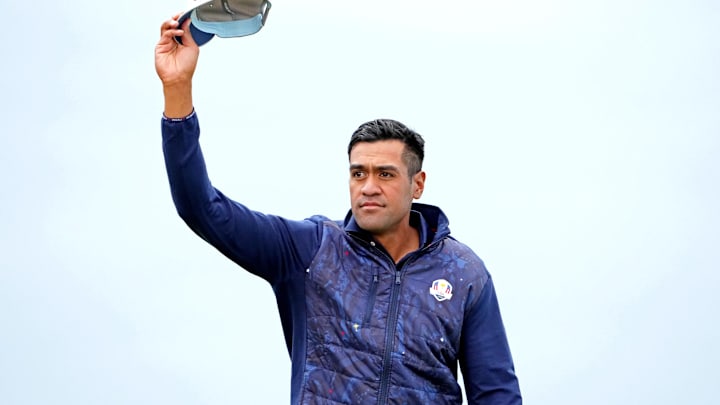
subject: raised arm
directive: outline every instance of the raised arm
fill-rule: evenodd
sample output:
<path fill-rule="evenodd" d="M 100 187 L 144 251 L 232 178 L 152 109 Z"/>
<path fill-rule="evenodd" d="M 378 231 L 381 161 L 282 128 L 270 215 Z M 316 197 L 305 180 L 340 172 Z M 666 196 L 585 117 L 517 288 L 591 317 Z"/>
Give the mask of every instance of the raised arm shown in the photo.
<path fill-rule="evenodd" d="M 200 130 L 192 99 L 192 79 L 197 63 L 199 51 L 186 26 L 179 30 L 176 16 L 161 25 L 161 37 L 155 49 L 155 67 L 163 85 L 165 104 L 162 123 L 163 149 L 172 196 L 179 215 L 193 231 L 239 265 L 274 284 L 304 272 L 319 246 L 322 227 L 317 221 L 293 221 L 251 210 L 227 197 L 211 185 L 199 141 Z M 175 41 L 174 36 L 181 36 L 183 45 Z"/>
<path fill-rule="evenodd" d="M 190 115 L 193 109 L 192 92 L 192 80 L 197 64 L 199 53 L 199 49 L 189 32 L 188 26 L 191 19 L 186 20 L 183 27 L 178 27 L 177 15 L 161 24 L 161 36 L 155 48 L 155 66 L 157 74 L 162 82 L 165 102 L 164 113 L 167 118 L 181 118 Z M 178 43 L 175 39 L 176 36 L 182 37 L 182 44 Z"/>

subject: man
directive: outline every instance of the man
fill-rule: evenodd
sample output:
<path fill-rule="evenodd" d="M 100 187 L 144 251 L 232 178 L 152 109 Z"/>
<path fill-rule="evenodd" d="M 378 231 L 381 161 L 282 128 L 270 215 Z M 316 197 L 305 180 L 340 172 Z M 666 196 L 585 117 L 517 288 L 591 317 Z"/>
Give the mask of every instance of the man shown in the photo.
<path fill-rule="evenodd" d="M 211 185 L 198 142 L 199 127 L 192 100 L 191 84 L 199 53 L 186 25 L 180 28 L 176 17 L 163 23 L 155 54 L 156 70 L 163 84 L 165 107 L 162 123 L 163 147 L 173 199 L 179 214 L 192 230 L 242 267 L 268 281 L 275 293 L 286 342 L 292 362 L 291 404 L 462 404 L 462 393 L 457 381 L 458 363 L 462 371 L 469 404 L 494 405 L 521 404 L 521 396 L 492 281 L 481 260 L 469 248 L 450 237 L 447 218 L 439 208 L 412 202 L 423 194 L 426 174 L 422 170 L 424 140 L 416 133 L 394 120 L 377 120 L 361 125 L 351 138 L 349 149 L 351 210 L 343 221 L 332 221 L 320 215 L 298 222 L 254 211 L 224 196 Z M 183 46 L 173 39 L 181 36 Z"/>

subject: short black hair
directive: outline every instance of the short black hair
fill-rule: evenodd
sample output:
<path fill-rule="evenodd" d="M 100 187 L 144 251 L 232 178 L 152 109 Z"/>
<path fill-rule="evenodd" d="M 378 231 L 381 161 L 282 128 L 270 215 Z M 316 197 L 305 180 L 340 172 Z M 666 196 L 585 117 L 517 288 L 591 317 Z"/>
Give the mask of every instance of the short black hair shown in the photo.
<path fill-rule="evenodd" d="M 361 124 L 352 135 L 348 147 L 348 157 L 354 146 L 360 142 L 372 142 L 384 140 L 400 140 L 406 145 L 403 154 L 403 159 L 408 168 L 408 172 L 411 177 L 422 170 L 422 165 L 424 158 L 424 140 L 422 136 L 402 123 L 398 121 L 390 119 L 377 119 Z"/>

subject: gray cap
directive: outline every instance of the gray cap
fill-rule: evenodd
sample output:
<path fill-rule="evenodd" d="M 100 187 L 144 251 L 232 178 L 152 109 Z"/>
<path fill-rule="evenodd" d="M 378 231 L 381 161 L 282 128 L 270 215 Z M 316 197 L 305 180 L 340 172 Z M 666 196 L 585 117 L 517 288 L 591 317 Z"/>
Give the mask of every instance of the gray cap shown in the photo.
<path fill-rule="evenodd" d="M 186 19 L 191 19 L 190 32 L 194 40 L 198 46 L 205 44 L 216 35 L 223 38 L 239 37 L 256 34 L 264 25 L 272 4 L 267 0 L 211 0 L 207 1 L 197 0 L 192 0 L 190 9 L 182 15 L 179 20 L 181 26 Z M 181 43 L 181 39 L 176 37 L 177 41 Z"/>

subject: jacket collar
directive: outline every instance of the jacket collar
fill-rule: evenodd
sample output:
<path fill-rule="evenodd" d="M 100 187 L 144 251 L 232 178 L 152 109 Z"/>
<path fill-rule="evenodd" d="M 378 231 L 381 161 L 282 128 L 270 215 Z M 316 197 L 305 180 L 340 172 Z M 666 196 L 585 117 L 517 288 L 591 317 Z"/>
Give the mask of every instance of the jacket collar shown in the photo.
<path fill-rule="evenodd" d="M 450 235 L 449 221 L 440 208 L 432 205 L 417 203 L 413 203 L 411 208 L 410 219 L 411 225 L 418 230 L 419 234 L 424 246 Z M 366 240 L 370 241 L 373 239 L 371 235 L 360 227 L 355 220 L 351 210 L 349 210 L 343 222 L 344 228 L 347 232 L 352 233 Z"/>

